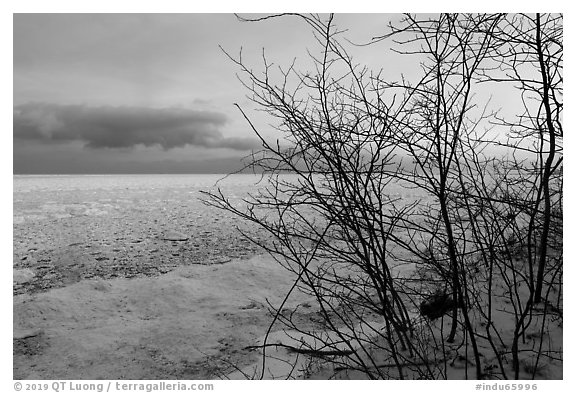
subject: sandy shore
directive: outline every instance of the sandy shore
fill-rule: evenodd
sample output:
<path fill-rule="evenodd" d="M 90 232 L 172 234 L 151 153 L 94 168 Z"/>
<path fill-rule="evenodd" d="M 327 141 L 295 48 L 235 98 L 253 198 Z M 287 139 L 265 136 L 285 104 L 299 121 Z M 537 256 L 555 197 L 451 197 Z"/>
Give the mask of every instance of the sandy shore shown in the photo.
<path fill-rule="evenodd" d="M 225 264 L 180 266 L 160 276 L 135 278 L 87 279 L 65 287 L 14 296 L 14 379 L 229 379 L 260 378 L 262 369 L 261 351 L 247 350 L 247 346 L 261 345 L 271 319 L 267 304 L 279 305 L 290 287 L 290 278 L 282 268 L 267 256 L 257 256 L 247 259 L 237 259 Z M 264 378 L 361 379 L 366 377 L 359 372 L 339 372 L 322 360 L 296 354 L 283 347 L 269 347 L 267 351 Z M 313 300 L 296 291 L 285 305 L 286 313 L 295 310 L 298 325 L 308 330 L 317 330 L 318 311 Z M 527 341 L 522 344 L 528 351 L 541 341 L 562 351 L 563 322 L 552 314 L 544 332 L 539 332 L 536 327 L 527 333 Z M 500 328 L 503 339 L 508 343 L 515 323 L 506 301 L 497 300 L 494 306 L 494 321 Z M 562 362 L 541 358 L 538 379 L 563 379 Z M 278 325 L 266 341 L 297 347 L 304 337 L 293 331 L 282 331 Z M 450 379 L 466 379 L 466 369 L 470 379 L 474 374 L 473 364 L 452 363 L 446 370 Z M 483 368 L 489 370 L 497 364 L 491 348 L 487 345 L 481 345 Z M 520 378 L 531 378 L 528 372 L 530 358 L 522 359 L 523 369 Z M 459 339 L 448 352 L 459 353 Z"/>
<path fill-rule="evenodd" d="M 257 256 L 247 260 L 237 260 L 221 265 L 202 265 L 182 266 L 158 277 L 122 278 L 108 280 L 94 279 L 83 280 L 72 285 L 31 294 L 14 295 L 14 379 L 181 379 L 219 378 L 232 371 L 230 364 L 244 367 L 258 361 L 259 354 L 242 349 L 254 343 L 266 332 L 270 319 L 265 302 L 278 303 L 290 284 L 283 269 L 268 258 Z M 295 294 L 286 306 L 290 309 L 308 301 L 302 294 Z M 303 323 L 314 315 L 313 307 L 305 307 L 309 315 L 301 314 Z"/>

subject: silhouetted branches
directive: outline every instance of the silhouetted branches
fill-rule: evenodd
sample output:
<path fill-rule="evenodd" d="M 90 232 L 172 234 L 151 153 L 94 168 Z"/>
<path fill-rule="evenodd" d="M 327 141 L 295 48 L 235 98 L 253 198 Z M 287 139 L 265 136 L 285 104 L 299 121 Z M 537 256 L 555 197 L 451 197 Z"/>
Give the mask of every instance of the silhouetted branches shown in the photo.
<path fill-rule="evenodd" d="M 381 74 L 355 64 L 339 38 L 334 16 L 298 15 L 312 30 L 320 50 L 309 55 L 314 69 L 300 73 L 293 63 L 286 69 L 272 66 L 263 53 L 261 72 L 246 66 L 241 54 L 228 56 L 240 69 L 239 77 L 249 93 L 249 98 L 273 118 L 282 141 L 268 142 L 241 107 L 237 106 L 262 143 L 262 150 L 252 155 L 248 167 L 264 175 L 264 185 L 245 200 L 245 208 L 234 205 L 220 192 L 209 194 L 206 203 L 226 209 L 262 228 L 273 240 L 258 243 L 292 274 L 294 284 L 288 297 L 295 288 L 315 298 L 323 329 L 311 331 L 300 326 L 296 317 L 282 315 L 282 305 L 273 311 L 274 321 L 305 338 L 297 352 L 327 356 L 335 371 L 361 372 L 370 378 L 449 378 L 449 370 L 461 361 L 466 378 L 519 378 L 526 352 L 527 334 L 534 326 L 543 334 L 550 322 L 550 308 L 561 310 L 562 128 L 562 16 L 528 15 L 443 14 L 425 20 L 409 14 L 390 33 L 373 39 L 373 43 L 394 41 L 396 53 L 417 58 L 421 65 L 421 78 L 411 81 L 387 82 Z M 489 108 L 489 102 L 477 103 L 474 92 L 480 85 L 511 82 L 523 112 L 508 120 Z M 554 353 L 554 343 L 543 344 L 542 338 L 534 352 L 533 378 L 541 358 Z M 493 354 L 494 363 L 487 364 L 487 350 Z M 255 21 L 292 15 L 262 16 Z M 549 300 L 552 293 L 557 297 L 553 307 Z M 543 313 L 538 312 L 537 303 L 544 305 Z M 511 356 L 512 375 L 507 365 Z"/>

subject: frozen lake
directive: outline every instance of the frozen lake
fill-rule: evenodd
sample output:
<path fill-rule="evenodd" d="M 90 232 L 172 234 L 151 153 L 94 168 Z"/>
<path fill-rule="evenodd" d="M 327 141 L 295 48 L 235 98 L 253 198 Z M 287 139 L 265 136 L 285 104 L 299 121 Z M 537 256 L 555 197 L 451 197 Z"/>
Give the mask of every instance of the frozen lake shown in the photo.
<path fill-rule="evenodd" d="M 33 291 L 62 286 L 87 278 L 100 278 L 131 277 L 164 273 L 179 265 L 224 263 L 233 258 L 246 258 L 258 252 L 257 248 L 238 232 L 238 227 L 254 233 L 255 229 L 229 213 L 202 203 L 200 191 L 214 189 L 217 185 L 232 199 L 241 204 L 241 198 L 254 188 L 260 177 L 252 175 L 235 175 L 222 180 L 223 175 L 107 175 L 97 176 L 86 175 L 82 176 L 14 176 L 13 193 L 13 262 L 15 268 L 37 268 L 35 279 L 16 288 L 16 293 L 29 289 Z M 171 234 L 187 237 L 188 241 L 171 241 L 163 239 Z"/>

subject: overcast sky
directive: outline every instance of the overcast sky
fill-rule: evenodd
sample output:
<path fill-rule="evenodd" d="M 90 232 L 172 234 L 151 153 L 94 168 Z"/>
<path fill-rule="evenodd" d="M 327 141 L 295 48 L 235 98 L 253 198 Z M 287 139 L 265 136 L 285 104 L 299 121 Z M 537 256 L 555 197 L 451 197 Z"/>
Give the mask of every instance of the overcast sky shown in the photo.
<path fill-rule="evenodd" d="M 234 55 L 242 48 L 244 60 L 256 67 L 261 66 L 261 52 L 264 48 L 269 59 L 280 65 L 289 65 L 293 58 L 306 59 L 306 49 L 319 50 L 308 27 L 299 18 L 286 18 L 258 23 L 239 22 L 233 14 L 14 14 L 14 173 L 207 172 L 226 172 L 239 165 L 237 160 L 259 146 L 247 123 L 233 104 L 238 103 L 245 108 L 265 135 L 275 137 L 269 130 L 268 119 L 245 98 L 246 92 L 235 75 L 239 70 L 219 49 L 220 45 Z M 361 43 L 382 32 L 390 19 L 397 19 L 399 15 L 371 14 L 349 14 L 336 16 L 337 25 L 349 29 L 348 37 Z M 359 60 L 381 67 L 386 54 L 359 50 Z M 399 73 L 403 64 L 388 65 Z"/>
<path fill-rule="evenodd" d="M 286 17 L 255 23 L 241 22 L 232 14 L 14 14 L 13 65 L 13 169 L 14 173 L 228 173 L 241 167 L 240 159 L 261 146 L 234 103 L 239 104 L 266 138 L 274 139 L 280 136 L 272 131 L 274 121 L 246 98 L 247 92 L 235 75 L 241 70 L 221 51 L 220 46 L 234 56 L 242 49 L 243 61 L 255 70 L 262 70 L 262 49 L 270 63 L 287 68 L 295 58 L 298 70 L 310 70 L 309 54 L 319 54 L 322 49 L 315 40 L 310 28 L 298 17 Z M 399 80 L 402 74 L 407 76 L 419 74 L 419 58 L 394 54 L 390 41 L 370 46 L 347 46 L 355 61 L 373 70 L 383 69 L 385 80 Z M 368 43 L 371 38 L 388 32 L 388 22 L 399 23 L 401 14 L 337 14 L 334 22 L 339 29 L 347 31 L 340 37 L 342 42 Z M 494 107 L 511 106 L 504 87 L 490 86 L 485 93 L 491 96 Z"/>

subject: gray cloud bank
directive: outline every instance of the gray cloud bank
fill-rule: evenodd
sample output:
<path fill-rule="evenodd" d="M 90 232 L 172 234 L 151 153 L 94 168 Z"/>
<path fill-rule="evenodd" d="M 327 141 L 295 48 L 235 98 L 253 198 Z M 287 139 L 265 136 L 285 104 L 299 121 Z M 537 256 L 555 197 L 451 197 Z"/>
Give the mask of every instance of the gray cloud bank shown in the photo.
<path fill-rule="evenodd" d="M 40 141 L 46 143 L 79 141 L 85 143 L 85 147 L 94 149 L 105 148 L 130 148 L 138 145 L 157 146 L 167 149 L 189 145 L 211 148 L 227 148 L 235 150 L 244 150 L 257 149 L 259 145 L 258 141 L 252 138 L 234 137 L 224 137 L 219 129 L 227 122 L 226 116 L 220 113 L 177 108 L 158 109 L 141 107 L 113 107 L 109 106 L 95 107 L 80 105 L 61 105 L 45 103 L 28 103 L 14 107 L 13 135 L 15 139 Z"/>

